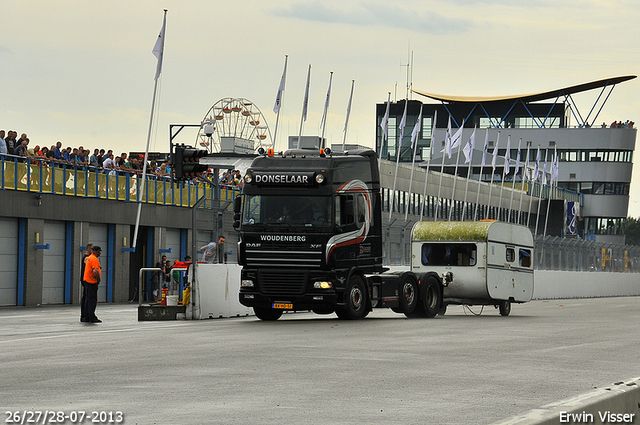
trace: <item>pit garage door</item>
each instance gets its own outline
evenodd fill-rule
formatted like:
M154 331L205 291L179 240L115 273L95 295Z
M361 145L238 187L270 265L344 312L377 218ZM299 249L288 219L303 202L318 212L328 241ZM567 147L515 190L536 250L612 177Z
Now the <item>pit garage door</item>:
M102 273L101 276L101 281L98 290L98 302L107 302L108 262L109 258L108 239L108 225L104 224L91 224L89 230L89 243L100 246L102 250L101 254L99 258Z
M64 222L52 221L45 221L44 226L44 243L49 245L49 249L43 250L43 283L42 304L64 304L65 275L65 233L66 227Z
M172 250L166 253L167 259L173 262L184 260L180 256L180 229L168 228L166 230L166 248Z
M18 245L18 219L9 219L1 218L0 224L0 305L5 306L9 305L13 306L17 305Z

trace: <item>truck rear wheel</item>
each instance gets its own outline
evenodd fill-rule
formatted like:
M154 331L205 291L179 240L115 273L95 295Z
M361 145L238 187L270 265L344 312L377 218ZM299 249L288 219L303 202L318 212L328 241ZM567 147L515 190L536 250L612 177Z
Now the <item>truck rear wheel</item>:
M411 315L415 309L418 303L419 295L417 282L411 277L407 277L402 284L400 288L400 292L399 301L401 311L406 315Z
M282 310L277 310L272 308L258 307L253 307L255 315L261 320L266 321L276 321L282 316L283 312Z
M345 306L339 309L336 309L336 313L340 319L358 320L364 318L368 313L368 300L366 287L361 277L357 275L352 275L345 290L344 296Z
M426 317L431 318L435 317L439 312L441 308L442 300L442 294L441 290L440 285L434 277L430 277L426 279L425 285L426 285L423 295L422 301L424 312Z

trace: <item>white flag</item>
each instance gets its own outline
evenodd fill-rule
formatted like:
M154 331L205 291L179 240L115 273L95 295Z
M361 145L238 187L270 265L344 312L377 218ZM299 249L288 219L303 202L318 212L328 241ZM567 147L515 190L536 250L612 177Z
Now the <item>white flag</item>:
M521 156L520 145L517 152L516 162L514 171L514 175L517 175L520 167Z
M544 186L547 182L546 170L547 168L547 163L546 154L545 157L545 162L543 167L542 176L542 183Z
M510 171L510 137L509 135L508 140L505 156L505 162L504 166L503 175L507 175Z
M496 142L496 145L493 151L493 155L492 162L491 164L494 171L495 171L497 158L498 154L498 150L499 138Z
M166 25L166 9L165 11L162 27L160 31L159 35L153 48L152 52L157 59L157 66L155 75L154 80L157 80L161 72L163 59L164 44Z
M534 169L532 179L533 181L537 181L539 173L540 165L540 146L538 146L536 160L534 167Z
M390 111L390 91L388 95L388 100L385 114L382 120L380 125L382 129L383 133L382 142L383 142L387 139L388 131L388 123Z
M320 127L323 128L325 123L329 105L330 101L331 86L332 80L332 76L333 72L331 72L330 77L329 85L325 102L323 114L321 121Z
M306 84L304 100L303 105L303 109L302 118L304 122L305 120L306 122L308 105L309 95L310 79L311 65L309 65L308 72L307 80Z
M419 131L421 126L422 118L422 106L417 120L414 126L414 128L411 135L411 148L413 149L418 136Z
M460 145L463 127L462 125L457 131L451 138L451 150L455 149L456 148Z
M404 111L403 116L399 125L400 133L399 146L401 147L402 146L404 130L406 124L407 110L408 100L406 100L405 103Z
M488 150L488 128L485 133L485 139L484 143L482 159L481 163L481 167L484 167L486 164L486 157Z
M558 162L558 157L557 152L555 146L554 148L554 158L552 166L551 180L552 184L553 182L558 180L559 175Z
M285 87L286 78L287 64L288 56L285 56L285 63L283 73L281 77L281 80L273 109L274 113L278 114L281 107L282 97Z
M475 143L475 137L476 129L474 126L474 130L467 143L463 149L463 152L465 156L465 164L471 162Z
M448 123L447 128L445 135L445 146L443 150L447 155L449 159L450 159L452 155L451 140L451 115L449 115Z

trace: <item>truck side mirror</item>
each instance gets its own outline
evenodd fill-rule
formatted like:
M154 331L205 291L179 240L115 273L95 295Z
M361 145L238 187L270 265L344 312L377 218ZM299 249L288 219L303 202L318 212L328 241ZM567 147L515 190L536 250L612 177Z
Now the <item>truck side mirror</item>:
M238 230L240 226L240 215L242 204L242 198L238 195L234 200L233 210L234 210L234 217L233 225L234 229Z

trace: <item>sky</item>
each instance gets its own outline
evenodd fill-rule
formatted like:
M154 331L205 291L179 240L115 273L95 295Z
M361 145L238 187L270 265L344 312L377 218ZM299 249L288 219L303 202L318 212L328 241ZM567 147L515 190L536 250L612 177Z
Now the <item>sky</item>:
M261 1L151 0L3 0L0 33L0 128L28 134L32 145L51 145L60 139L64 146L112 149L116 152L144 151L149 127L156 63L152 50L162 24L163 9L168 9L164 58L150 147L150 151L169 151L169 124L199 124L209 109L222 98L245 98L261 110L273 134L276 118L273 107L285 59L288 54L287 78L275 149L284 149L285 137L299 132L308 65L312 65L308 113L302 134L318 136L330 73L334 75L325 135L329 143L341 143L352 79L354 90L346 141L372 147L376 130L375 105L386 101L389 91L393 100L407 97L407 65L412 54L411 83L414 89L438 94L488 96L509 95L551 90L609 77L640 74L640 9L634 1L558 0L464 0L324 1L282 0ZM627 120L640 122L640 79L617 85L597 121ZM640 218L640 169L635 166L629 215ZM587 114L600 91L592 91L574 97L583 115ZM185 129L174 142L195 144L196 130ZM415 94L409 97L427 102L432 101Z

